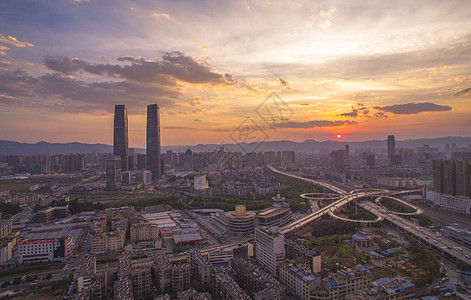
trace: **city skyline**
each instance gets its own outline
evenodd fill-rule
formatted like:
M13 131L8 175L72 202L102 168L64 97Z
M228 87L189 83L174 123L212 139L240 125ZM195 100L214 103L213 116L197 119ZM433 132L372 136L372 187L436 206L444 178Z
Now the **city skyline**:
M156 3L116 1L112 7L95 1L68 1L60 5L47 1L3 1L0 5L0 124L3 128L0 139L31 143L42 141L66 143L75 142L113 144L113 105L123 103L129 110L129 147L146 148L146 104L158 103L161 110L161 130L163 145L238 143L231 134L241 129L247 120L269 141L289 140L300 142L310 139L322 140L361 141L384 138L393 133L397 140L451 136L469 136L471 107L471 7L467 1L397 1L393 3L356 1L284 2L253 2L249 1ZM265 106L273 95L281 102L284 113L273 112ZM269 110L272 115L262 115Z

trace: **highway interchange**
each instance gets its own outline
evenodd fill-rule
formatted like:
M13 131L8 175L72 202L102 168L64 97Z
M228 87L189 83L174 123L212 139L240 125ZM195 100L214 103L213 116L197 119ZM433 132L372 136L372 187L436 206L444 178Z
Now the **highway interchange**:
M294 221L281 229L281 233L288 233L304 226L311 222L320 218L328 214L334 217L340 218L335 215L335 211L341 207L353 201L367 198L372 196L377 198L386 197L391 198L415 209L414 213L400 213L391 211L377 204L367 201L358 202L361 207L376 215L379 218L373 222L384 219L386 223L390 224L417 239L424 244L444 255L471 265L471 250L460 244L427 228L422 228L403 218L399 215L413 215L423 213L420 209L401 199L392 197L394 195L408 193L406 192L396 193L385 190L361 191L347 193L345 190L324 181L308 179L304 177L281 171L269 165L270 170L279 174L309 182L323 187L331 191L340 195L340 199L300 219ZM359 221L342 218L346 221ZM363 221L367 223L372 221Z

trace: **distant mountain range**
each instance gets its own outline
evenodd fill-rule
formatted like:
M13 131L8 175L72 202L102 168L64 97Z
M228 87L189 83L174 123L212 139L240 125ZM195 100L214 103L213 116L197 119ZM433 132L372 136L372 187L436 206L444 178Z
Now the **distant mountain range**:
M362 149L371 149L372 151L386 148L386 140L373 140L357 142L327 141L323 141L307 140L303 142L284 141L270 141L259 143L223 144L225 151L254 152L277 151L294 151L300 153L313 153L326 152L338 149L343 149L346 144L350 145L350 151ZM112 153L112 146L103 144L90 144L74 142L72 143L50 143L42 141L34 144L22 143L11 141L0 140L0 155L62 154L73 153ZM450 146L454 143L459 147L469 147L471 144L471 137L445 137L441 138L396 140L396 148L415 148L426 144L432 147L439 147L443 148L445 144L450 144ZM214 144L200 144L196 145L188 145L166 146L162 146L162 152L169 150L176 152L183 152L190 148L194 152L202 152L218 150L222 145ZM139 148L135 148L135 153L145 153L145 149Z

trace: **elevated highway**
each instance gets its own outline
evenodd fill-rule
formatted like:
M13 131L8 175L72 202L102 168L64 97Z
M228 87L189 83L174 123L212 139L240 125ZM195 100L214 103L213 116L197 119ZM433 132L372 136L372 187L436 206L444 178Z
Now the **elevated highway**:
M271 165L268 165L268 168L274 172L283 175L298 179L312 183L316 185L321 186L335 193L343 195L348 193L347 192L340 188L334 185L324 181L305 178L301 176L296 175L282 171L278 170Z
M382 216L387 224L400 230L401 231L418 240L423 244L445 256L452 258L457 261L461 261L471 266L471 249L468 248L440 234L436 233L429 229L414 225L413 223L376 204L366 201L359 203L359 205L363 208L378 216Z

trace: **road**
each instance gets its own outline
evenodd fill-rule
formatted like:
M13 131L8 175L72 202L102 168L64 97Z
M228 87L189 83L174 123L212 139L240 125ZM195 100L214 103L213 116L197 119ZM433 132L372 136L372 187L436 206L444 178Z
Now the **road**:
M456 242L449 239L447 237L433 231L428 228L423 228L415 225L411 222L401 217L396 215L385 208L371 202L365 201L358 204L363 208L379 216L383 216L386 222L395 226L396 227L401 229L414 237L419 239L424 244L446 256L452 257L456 260L459 260L471 266L471 249L464 247Z
M386 222L390 223L406 232L442 254L465 263L471 266L471 250L449 239L444 236L438 235L429 229L415 226L413 223L400 217L399 215L412 215L422 213L422 210L400 199L392 197L392 195L400 195L409 193L412 191L396 192L391 192L386 190L364 191L358 191L358 193L352 193L348 194L341 189L323 181L313 180L278 170L269 164L269 168L274 172L295 178L328 188L342 196L338 201L330 204L323 208L287 225L281 229L281 233L287 233L303 226L328 214L333 215L333 212L342 206L354 200L358 200L370 196L386 196L402 203L415 209L415 213L402 213L392 212L383 207L365 200L359 204L361 207L378 216L383 218Z

